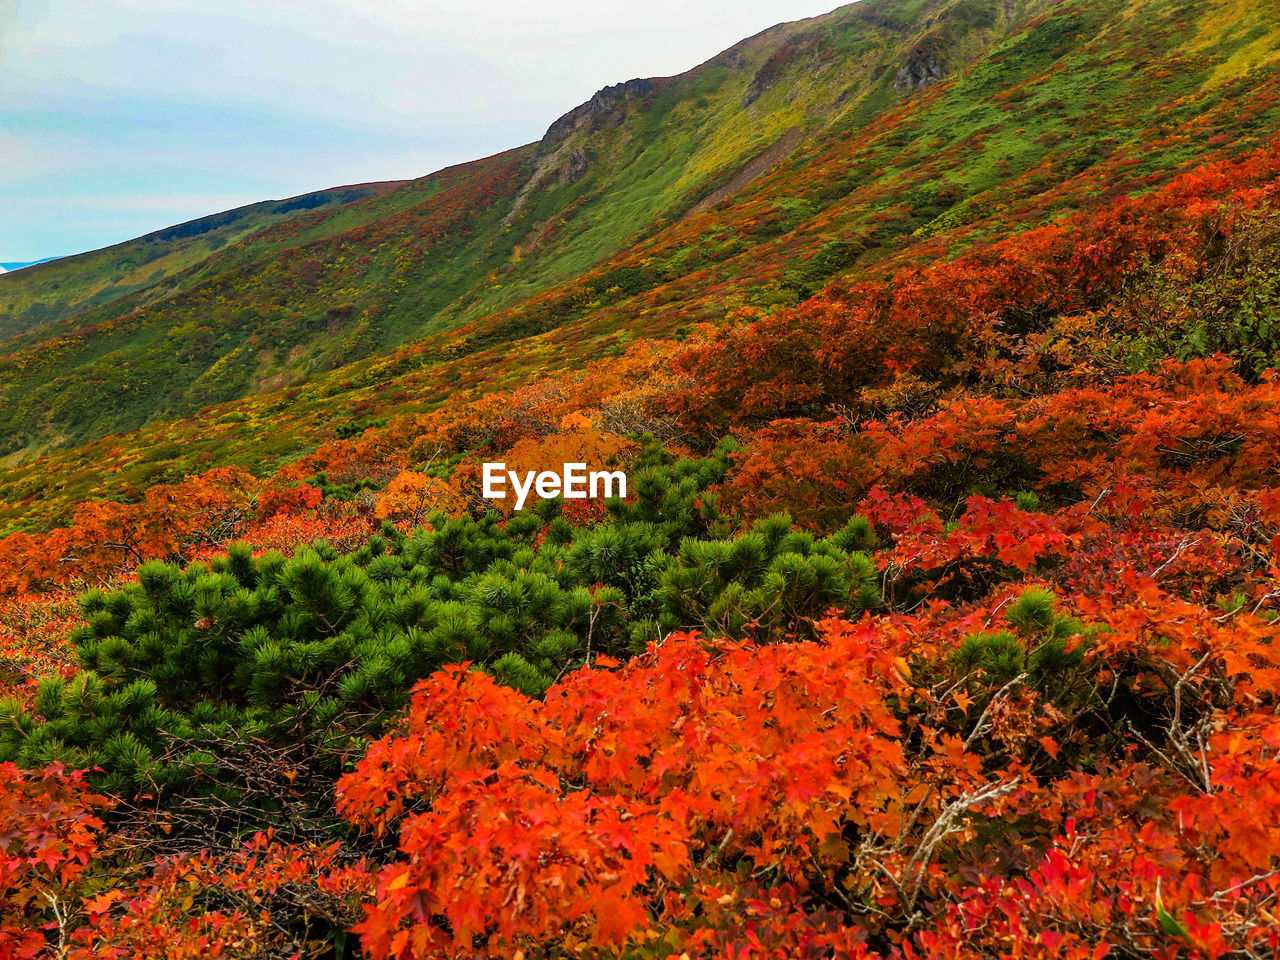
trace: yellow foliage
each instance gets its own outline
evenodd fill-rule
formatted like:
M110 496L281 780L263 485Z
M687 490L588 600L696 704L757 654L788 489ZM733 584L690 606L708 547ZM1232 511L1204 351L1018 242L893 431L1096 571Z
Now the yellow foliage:
M375 515L381 519L404 520L420 523L433 511L456 512L464 506L464 498L451 483L423 473L404 470L393 479L384 493L379 496L375 504Z
M1280 59L1280 45L1277 41L1280 25L1272 0L1220 0L1209 7L1200 19L1196 40L1189 46L1192 52L1205 52L1226 40L1233 34L1263 26L1268 28L1250 42L1244 45L1215 69L1206 85L1211 86L1225 82Z

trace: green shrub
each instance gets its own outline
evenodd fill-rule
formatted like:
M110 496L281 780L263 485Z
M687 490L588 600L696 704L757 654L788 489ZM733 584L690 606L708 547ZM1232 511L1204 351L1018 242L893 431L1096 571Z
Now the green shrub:
M733 444L723 444L711 457L670 462L651 446L634 475L635 502L611 501L609 520L591 528L574 527L561 517L557 500L511 516L431 516L428 526L406 536L390 525L356 551L341 556L326 542L300 549L292 558L235 543L222 555L184 569L156 561L140 567L137 582L117 590L88 592L81 600L86 624L73 634L82 672L42 684L30 709L5 702L0 758L31 767L58 760L75 767L101 769L94 777L110 792L208 792L231 800L244 794L247 785L223 774L229 760L260 745L293 751L293 761L331 775L402 709L414 682L447 663L471 661L519 690L538 696L562 673L598 654L626 658L675 629L770 641L812 634L812 622L832 609L850 616L879 602L875 571L861 549L871 544L869 526L859 517L827 540L793 530L788 515L768 517L735 537L708 488L723 479Z

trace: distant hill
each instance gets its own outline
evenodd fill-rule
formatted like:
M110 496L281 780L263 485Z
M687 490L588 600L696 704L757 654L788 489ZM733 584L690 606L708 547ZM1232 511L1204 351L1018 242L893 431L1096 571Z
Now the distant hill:
M152 287L208 257L233 242L303 212L344 205L401 186L400 182L339 187L278 201L265 201L172 226L133 240L83 254L24 263L1 263L9 272L32 267L20 278L7 278L0 290L0 338L86 311L98 305L110 303L125 294Z
M15 271L27 267L49 262L58 258L52 257L39 260L22 262L0 262L0 273Z

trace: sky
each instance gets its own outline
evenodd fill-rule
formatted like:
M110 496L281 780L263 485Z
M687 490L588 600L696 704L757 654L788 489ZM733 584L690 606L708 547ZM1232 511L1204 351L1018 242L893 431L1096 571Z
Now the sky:
M605 85L637 77L675 75L775 23L828 13L840 0L257 0L0 0L0 262L33 260L93 249L234 206L348 183L411 178L538 139L552 121Z

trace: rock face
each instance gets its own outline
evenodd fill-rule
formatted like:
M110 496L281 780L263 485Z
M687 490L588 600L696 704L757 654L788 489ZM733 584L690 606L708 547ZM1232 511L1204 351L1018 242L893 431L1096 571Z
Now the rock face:
M942 80L947 75L943 64L935 52L927 50L915 50L900 67L893 84L893 90L903 93L926 89Z
M575 131L584 127L595 128L620 121L622 116L619 108L629 101L645 96L654 90L654 82L648 79L634 79L626 82L606 87L596 93L590 100L568 112L550 125L542 141L544 148L553 149L565 140Z
M589 168L589 158L585 151L580 148L576 148L571 151L567 162L561 172L561 182L565 184L575 183L585 176Z
M773 79L763 75L763 72L757 72L745 91L740 104L744 110L753 103L772 85Z

